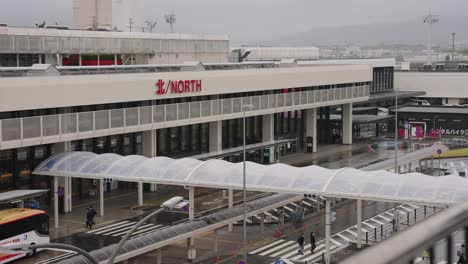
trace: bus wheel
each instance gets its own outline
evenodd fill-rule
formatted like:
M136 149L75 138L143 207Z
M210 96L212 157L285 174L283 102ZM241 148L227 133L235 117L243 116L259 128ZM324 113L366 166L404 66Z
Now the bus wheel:
M29 251L26 255L29 257L31 257L35 255L36 253L36 249L33 249L29 250ZM31 243L31 245L35 245L35 243Z

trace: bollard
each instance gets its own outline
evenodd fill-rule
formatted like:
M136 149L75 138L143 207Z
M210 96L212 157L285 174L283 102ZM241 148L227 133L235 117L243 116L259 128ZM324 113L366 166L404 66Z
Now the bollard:
M436 208L436 206L433 206L433 211L435 214Z
M377 229L378 228L374 227L374 238L376 242L377 240Z
M383 234L384 236L383 231L383 225L381 225L381 240L383 240Z
M368 232L366 232L366 245L369 245L368 240Z
M409 220L410 222L409 218L410 220L410 215L408 211L407 213L407 222L408 226L410 223Z
M426 218L426 208L427 208L425 204L424 206L424 215Z
M416 209L414 209L414 219L416 223L417 217L416 212L417 214Z
M322 263L325 264L325 254L326 253L322 252Z

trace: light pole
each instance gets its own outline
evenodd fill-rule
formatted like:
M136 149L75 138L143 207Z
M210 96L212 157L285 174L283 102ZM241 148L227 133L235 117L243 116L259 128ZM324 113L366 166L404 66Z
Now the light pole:
M247 224L246 209L246 115L246 109L252 109L254 105L242 105L243 119L243 259L247 264L247 234L246 227L247 229L246 222Z
M398 170L397 147L398 149L398 91L399 90L395 89L395 133L394 160L394 169L395 173L399 173ZM394 231L397 231L398 227L397 218L399 217L396 205L396 203L394 203L394 220L393 218L394 224Z

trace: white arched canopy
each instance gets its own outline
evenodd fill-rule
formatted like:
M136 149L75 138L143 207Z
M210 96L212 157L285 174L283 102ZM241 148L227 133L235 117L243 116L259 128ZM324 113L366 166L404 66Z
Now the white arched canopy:
M398 174L382 170L374 171L364 171L352 168L345 168L337 170L328 169L317 166L311 166L298 168L283 164L263 165L247 162L247 190L299 194L314 194L323 196L382 201L427 203L432 204L450 204L466 200L468 196L468 180L454 175L439 177L433 177L418 173ZM175 159L164 157L148 158L136 155L122 156L115 154L97 154L89 152L67 152L53 155L38 166L33 173L38 175L59 176L96 179L109 178L121 181L138 182L229 189L242 189L243 163L232 163L222 160L213 160L201 161L189 158Z

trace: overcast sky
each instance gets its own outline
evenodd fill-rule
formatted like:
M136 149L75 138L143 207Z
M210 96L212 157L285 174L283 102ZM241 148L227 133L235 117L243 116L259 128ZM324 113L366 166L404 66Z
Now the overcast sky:
M449 16L468 16L468 0L131 0L140 2L141 21L151 18L159 21L156 31L167 32L169 27L163 22L163 15L173 10L177 17L176 31L191 33L229 33L234 44L242 42L253 42L293 32L301 32L316 27L382 23L420 19L431 10L435 14L441 15L441 18ZM72 26L72 0L0 0L0 23L6 23L10 25L31 25L44 19L51 23L57 23Z

